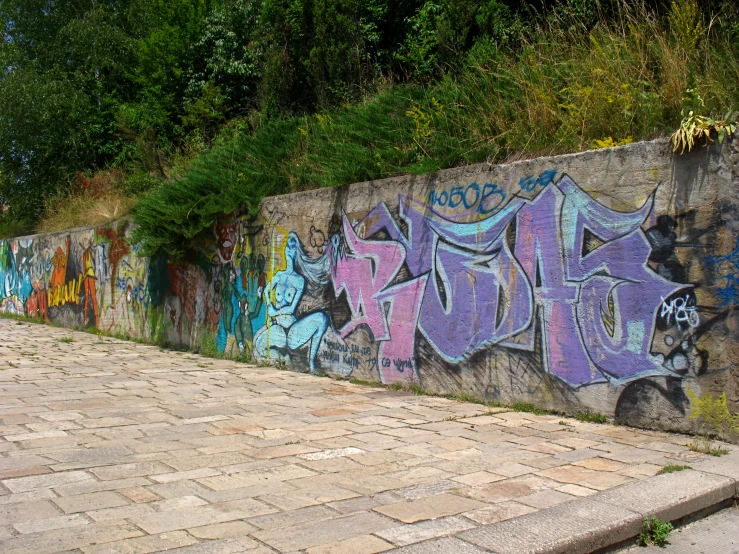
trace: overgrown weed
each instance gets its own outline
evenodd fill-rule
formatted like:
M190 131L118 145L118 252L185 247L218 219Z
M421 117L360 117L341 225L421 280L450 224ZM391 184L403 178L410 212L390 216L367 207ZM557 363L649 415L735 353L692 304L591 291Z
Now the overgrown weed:
M724 434L739 434L739 413L733 414L728 409L726 393L724 392L715 397L710 393L706 393L702 395L697 395L688 387L687 394L691 403L691 410L690 419L696 420L698 427L697 434L705 434L706 430L711 434L720 436Z
M643 522L642 531L638 537L638 542L644 546L649 546L654 545L661 546L666 542L669 535L673 530L672 524L668 522L666 523L653 516L645 519Z

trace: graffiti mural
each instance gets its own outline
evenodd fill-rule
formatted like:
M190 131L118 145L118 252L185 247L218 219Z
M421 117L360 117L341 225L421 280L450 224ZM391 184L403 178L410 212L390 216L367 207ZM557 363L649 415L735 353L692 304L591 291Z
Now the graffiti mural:
M416 382L443 392L452 387L468 387L491 400L516 399L511 393L548 401L550 406L590 403L594 397L615 395L609 407L623 420L633 423L654 417L655 405L669 419L686 419L691 407L683 383L702 377L710 368L712 333L725 333L736 269L735 253L693 257L695 251L709 252L716 245L689 237L695 233L694 214L657 214L655 189L644 196L637 209L615 209L597 200L567 175L548 170L513 181L520 190L488 183L434 188L421 199L399 193L397 203L381 202L362 214L335 213L326 228L303 224L304 235L281 227L287 218L271 228L269 256L278 264L263 298L270 316L254 343L254 357L332 374L377 380L387 384ZM716 300L712 300L704 277L714 265ZM721 373L731 366L714 366Z
M513 171L498 184L479 176L459 183L428 183L423 189L400 189L353 211L337 195L319 215L291 214L285 204L267 203L258 218L229 214L178 260L161 252L147 259L130 239L130 224L125 221L69 233L0 240L0 311L166 344L184 345L244 360L287 365L293 369L391 383L416 383L440 393L467 391L488 400L533 402L552 408L591 406L631 423L653 418L655 406L673 423L687 420L691 403L685 387L733 380L739 291L739 228L734 224L719 227L735 204L722 204L713 222L702 229L694 207L659 214L658 188L644 189L639 201L618 206L606 196L585 190L565 172L550 169L522 176Z
M419 331L442 358L455 363L483 348L495 346L531 351L541 341L543 369L575 387L601 380L633 378L637 375L667 373L663 358L650 352L658 314L665 315L664 299L687 286L666 280L647 265L652 248L641 226L652 211L652 199L634 213L615 212L597 203L565 175L532 200L515 199L494 215L474 223L458 223L442 217L429 205L401 196L399 218L409 230L404 234L384 204L376 207L359 225L366 237L383 231L387 240L366 240L359 237L344 215L344 249L335 254L332 278L336 294L346 293L353 317L339 332L345 338L360 324L366 324L380 347L380 374L384 381L413 380L415 331ZM696 310L680 304L674 316L687 325L698 317ZM397 279L401 266L407 266L407 278ZM535 333L535 320L539 322L540 336Z

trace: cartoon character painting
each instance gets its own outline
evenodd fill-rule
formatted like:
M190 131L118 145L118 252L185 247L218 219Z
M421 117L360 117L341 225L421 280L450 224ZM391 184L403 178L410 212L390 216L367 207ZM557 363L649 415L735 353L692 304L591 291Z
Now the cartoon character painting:
M84 293L83 314L84 325L87 327L90 321L89 314L91 308L95 327L99 327L97 292L95 283L96 279L94 267L94 263L92 251L93 243L91 239L84 237L81 243L83 251L83 289Z

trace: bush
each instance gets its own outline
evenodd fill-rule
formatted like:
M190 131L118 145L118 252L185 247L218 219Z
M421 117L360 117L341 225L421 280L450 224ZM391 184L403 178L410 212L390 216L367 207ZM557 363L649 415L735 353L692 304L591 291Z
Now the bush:
M137 197L146 193L155 188L164 181L160 178L153 176L147 172L137 169L123 179L123 181L120 185L120 189L126 196Z
M100 7L81 16L59 4L42 17L20 0L0 3L0 12L11 40L0 45L0 202L12 206L4 221L36 218L57 190L64 196L74 185L73 174L113 166L123 173L119 189L126 197L144 196L135 215L146 249L181 253L218 218L237 209L255 214L263 196L473 163L576 151L668 135L691 113L684 99L686 91L702 101L699 124L717 139L735 125L725 112L739 103L739 11L734 2L675 0L662 6L647 0L576 0L518 3L507 0L442 2L438 0L303 2L298 0L136 1L119 10ZM88 41L99 41L104 30L111 38L90 58ZM40 25L48 15L62 31Z
M298 138L296 130L298 121L294 119L268 125L254 135L237 134L226 143L218 145L198 158L183 177L156 189L141 199L134 212L135 223L134 240L142 242L145 252L150 254L162 249L176 255L184 253L190 246L192 239L208 231L218 218L239 209L255 213L262 197L286 191L287 183L284 165L294 151Z
M12 218L8 216L0 216L0 239L16 237L32 233L34 226L34 222L31 220L16 218Z

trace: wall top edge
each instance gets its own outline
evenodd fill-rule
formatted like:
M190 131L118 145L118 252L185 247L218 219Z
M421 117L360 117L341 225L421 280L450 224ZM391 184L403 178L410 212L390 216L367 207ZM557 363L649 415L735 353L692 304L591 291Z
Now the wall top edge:
M673 156L668 137L661 137L647 141L641 141L619 146L604 148L583 150L578 152L573 152L548 156L539 156L502 163L481 162L481 163L456 166L424 174L400 173L396 175L379 179L348 183L334 187L324 187L265 197L261 202L282 201L289 197L299 199L300 197L330 194L334 191L341 190L345 191L357 188L368 187L378 188L405 178L410 179L437 179L442 180L446 177L461 173L477 173L490 172L497 169L515 168L522 165L535 163L542 164L549 162L560 162L580 157L593 156L605 156L613 154L625 154L633 150L639 150L645 148L665 148L665 154Z
M498 169L514 168L527 164L541 164L562 162L576 158L592 156L608 156L614 154L623 155L645 149L664 149L661 153L673 158L679 155L672 153L668 137L661 137L653 140L636 142L626 145L546 156L540 156L496 164L488 162L457 166L423 174L402 173L380 179L348 183L334 187L325 187L270 196L262 198L262 206L274 202L283 202L288 198L297 199L335 194L340 191L350 191L354 189L366 187L380 188L403 179L415 180L419 179L440 180L463 173L467 174L489 172ZM131 216L96 225L82 226L51 232L44 232L12 237L0 238L0 242L12 240L29 239L94 230L101 225L116 225L122 221L131 221ZM704 149L709 153L716 153L727 147L729 140L720 145L715 142ZM682 156L695 155L700 151L695 150ZM733 139L739 138L739 131L736 132Z
M111 226L116 225L121 222L127 221L132 222L131 216L124 216L124 217L106 222L93 225L73 227L56 231L42 232L25 235L10 237L0 238L0 242L5 241L9 241L23 239L34 240L41 237L52 237L56 235L62 235L92 231L101 226Z

